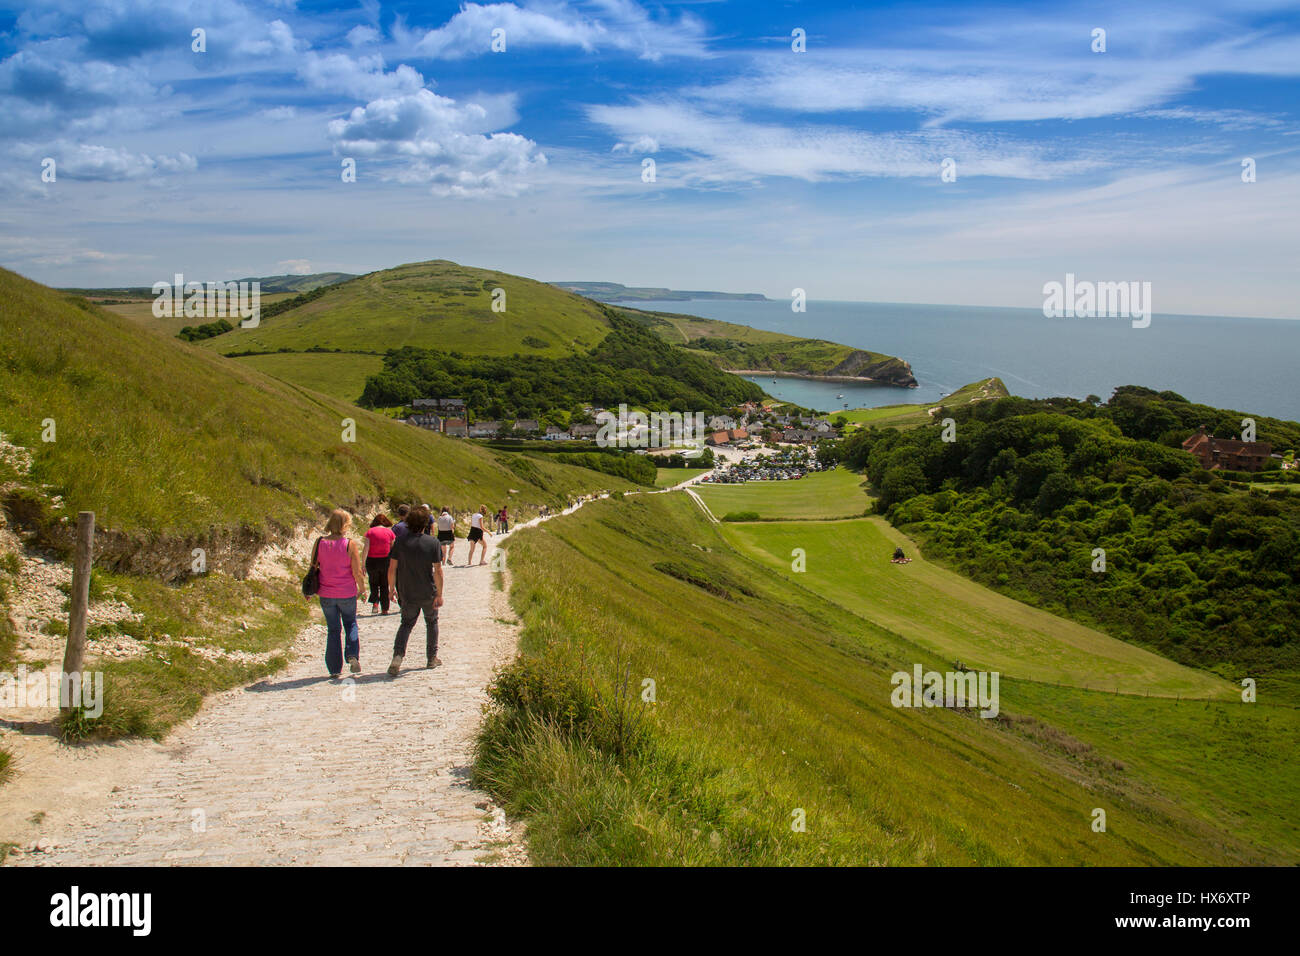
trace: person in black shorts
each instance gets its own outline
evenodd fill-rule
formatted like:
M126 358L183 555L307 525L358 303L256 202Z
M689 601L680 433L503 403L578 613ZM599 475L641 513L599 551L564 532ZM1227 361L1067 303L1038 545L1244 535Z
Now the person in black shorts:
M481 506L471 517L470 521L471 525L468 538L470 545L466 567L472 566L476 542L482 545L480 565L487 565L486 556L487 543L485 539L485 534L491 535L484 523L487 519L488 512L486 506Z
M444 554L443 564L452 564L455 541L455 520L447 508L443 506L436 520L437 539L442 547Z
M439 542L428 533L431 517L426 507L412 508L406 518L409 533L393 543L389 568L390 587L396 595L400 609L401 621L394 643L394 655L388 671L389 677L396 677L400 671L410 634L420 614L424 615L426 631L426 656L428 668L437 668L441 663L437 656L438 640L438 608L443 605L443 588L442 551Z

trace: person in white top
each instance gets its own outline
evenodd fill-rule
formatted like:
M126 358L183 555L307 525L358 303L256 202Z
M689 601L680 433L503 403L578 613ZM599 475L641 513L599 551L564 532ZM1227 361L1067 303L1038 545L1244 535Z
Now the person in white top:
M437 538L443 550L443 563L448 565L452 564L452 555L455 543L455 520L448 508L443 507L436 519Z
M470 521L471 525L468 539L470 548L466 566L473 566L473 558L476 544L481 543L482 547L479 565L487 565L486 556L487 543L484 536L490 536L491 532L484 526L484 518L487 511L486 506L481 506L471 517Z

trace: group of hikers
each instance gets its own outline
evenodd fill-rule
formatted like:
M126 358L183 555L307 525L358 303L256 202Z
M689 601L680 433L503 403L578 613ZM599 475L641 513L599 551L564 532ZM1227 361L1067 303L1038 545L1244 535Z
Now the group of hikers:
M353 516L344 509L334 509L313 548L312 567L320 574L317 594L327 627L326 666L331 678L340 678L345 662L353 674L361 673L357 616L359 595L367 591L373 615L388 615L394 597L401 614L388 675L396 678L402 666L410 634L423 613L426 633L426 666L431 669L441 666L438 652L438 610L444 603L443 566L451 566L456 540L456 518L446 506L434 514L431 505L402 505L396 509L397 522L382 512L374 516L360 543L348 536ZM473 566L476 547L481 549L479 565L486 565L490 518L485 505L470 515L469 552L465 567ZM508 531L509 514L504 506L495 516L498 532Z

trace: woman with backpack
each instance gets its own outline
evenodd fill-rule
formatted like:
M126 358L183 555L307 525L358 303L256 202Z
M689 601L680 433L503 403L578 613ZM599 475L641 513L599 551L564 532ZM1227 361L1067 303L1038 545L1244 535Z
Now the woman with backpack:
M336 508L330 516L323 534L317 541L313 550L312 567L318 574L317 594L327 627L326 666L331 679L340 677L345 659L353 673L360 673L359 654L359 634L357 624L357 597L366 584L359 545L346 536L352 519L348 511Z

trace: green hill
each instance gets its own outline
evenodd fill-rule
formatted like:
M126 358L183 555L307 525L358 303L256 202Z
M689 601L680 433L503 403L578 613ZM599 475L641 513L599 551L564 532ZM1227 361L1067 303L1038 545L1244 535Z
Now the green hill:
M239 281L251 282L258 281L262 293L301 293L336 284L357 278L355 274L335 272L300 275L287 274L261 277L248 277Z
M479 355L502 356L520 353L554 357L584 353L599 343L610 329L599 304L547 284L495 271L467 267L443 260L408 264L372 273L321 290L294 307L264 317L259 328L234 330L206 341L206 346L224 354L315 350L380 354L405 346L450 350ZM504 311L493 311L494 289L504 289Z
M824 340L804 338L703 317L642 310L628 307L616 307L616 311L649 327L667 340L707 359L720 368L739 371L763 371L790 375L834 379L866 378L881 383L909 386L917 385L908 362L899 358Z
M851 410L835 414L836 418L842 417L852 426L871 426L905 428L928 424L936 420L940 421L956 408L980 402L995 400L1006 397L1010 394L999 378L993 378L980 382L971 383L941 398L934 405L920 404L902 404Z
M584 472L561 468L540 472L535 484L513 474L488 451L407 426L273 378L175 340L146 333L120 317L7 272L0 272L0 328L3 332L5 374L0 385L0 430L35 456L30 478L61 498L63 515L89 508L98 512L100 525L128 534L193 536L237 528L263 535L296 524L318 507L376 501L397 490L417 491L430 501L503 497L512 486L536 503L556 504L583 485ZM43 420L54 419L56 441L42 442ZM356 421L355 441L343 440L344 418ZM52 514L46 528L53 534L59 518Z
M196 710L205 693L251 680L277 668L308 612L294 581L250 574L265 545L285 543L297 528L337 506L352 509L360 520L395 501L427 502L464 512L481 503L506 504L521 518L593 490L634 487L631 482L583 468L505 454L404 425L143 328L82 298L67 296L0 269L0 524L22 535L27 546L67 554L77 511L94 510L97 524L93 600L112 597L135 615L96 629L87 651L106 675L106 710L93 729L106 734L158 734ZM24 581L16 554L0 554L0 656L24 655L23 640L11 640L4 601ZM130 661L97 660L102 641L125 643L139 651ZM194 572L194 548L205 550L207 570ZM66 620L56 602L49 607L51 628ZM175 636L186 635L193 644L178 648Z
M534 860L551 864L746 865L1149 865L1289 863L1300 860L1292 753L1300 738L1298 710L1276 703L1158 698L1056 685L1012 674L1054 664L1107 673L1118 667L1169 692L1182 680L1212 687L1213 679L998 597L968 580L921 565L889 566L890 531L876 521L712 525L684 494L601 501L543 530L527 531L508 542L512 602L523 620L522 657L498 679L492 694L497 705L480 737L476 778L526 819ZM1013 671L1002 675L998 717L983 719L967 709L894 707L891 675L915 666L946 672L955 649ZM807 550L807 573L789 570L794 548ZM1096 807L1106 811L1106 832L1091 829ZM857 532L879 540L838 540Z

